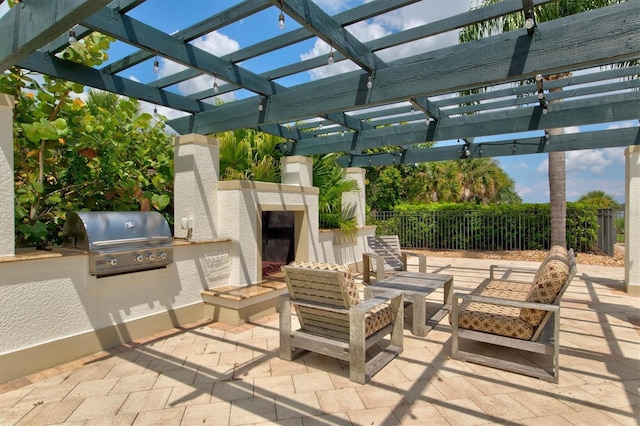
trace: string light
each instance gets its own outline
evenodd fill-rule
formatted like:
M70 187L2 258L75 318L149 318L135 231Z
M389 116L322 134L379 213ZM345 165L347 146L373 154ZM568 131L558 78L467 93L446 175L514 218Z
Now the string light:
M515 154L517 149L516 145L517 147L517 144L515 140L513 143L513 149L512 147L513 154Z
M159 69L159 60L157 56L156 57L153 64L153 71L154 73L158 73Z
M469 143L465 143L463 147L460 152L460 158L464 159L468 158L471 154L470 147Z
M263 106L262 99L261 95L259 100L258 107L258 111L263 111L264 107Z
M154 105L153 115L156 116L157 116L158 111L157 109L157 105Z
M367 82L367 88L370 89L373 87L373 77L369 74Z
M550 136L549 132L545 130L544 139L545 137L545 144L548 144L550 141Z
M77 39L75 31L72 29L70 29L69 32L68 36L68 40L69 44L73 44L77 42Z
M213 91L216 96L219 92L219 87L217 81L217 76L214 75Z
M332 47L332 44L330 47L330 52L328 56L328 64L331 65L334 63L334 55Z
M285 28L285 19L284 14L282 8L282 0L281 0L280 5L280 12L278 20L279 25L279 29L282 30Z
M525 16L526 17L525 24L525 30L526 28L528 35L532 35L535 31L536 24L534 15L532 10L528 10Z

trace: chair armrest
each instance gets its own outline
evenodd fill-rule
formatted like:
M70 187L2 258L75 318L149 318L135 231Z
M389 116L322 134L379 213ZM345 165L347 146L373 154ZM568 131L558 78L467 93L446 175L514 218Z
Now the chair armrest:
M403 300L403 296L401 292L394 290L388 290L383 293L378 293L354 306L352 309L367 311L389 302L396 302L401 304Z
M419 261L419 272L426 272L426 256L423 254L412 252L411 251L401 250L401 254L405 265L405 271L407 268L407 257L409 256L418 257Z
M535 274L538 270L538 268L516 267L511 266L507 265L492 264L490 267L490 278L495 280L494 274L496 270L508 270L515 273L530 273ZM509 281L520 282L526 282L524 281L517 281L509 279Z
M457 300L460 299L472 302L484 303L489 304L519 308L537 309L541 310L550 311L556 313L560 312L560 306L555 304L547 304L536 302L531 302L509 299L500 298L485 296L459 293L455 293L453 297ZM454 307L457 308L458 303L454 303Z

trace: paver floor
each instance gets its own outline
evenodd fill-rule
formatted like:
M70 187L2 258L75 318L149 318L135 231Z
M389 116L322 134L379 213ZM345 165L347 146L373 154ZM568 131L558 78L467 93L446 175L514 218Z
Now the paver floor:
M125 347L105 352L0 385L0 425L54 424L95 425L119 424L220 425L467 425L484 424L525 425L640 425L640 299L628 296L623 290L624 269L578 264L578 272L561 303L561 371L558 385L519 375L450 359L450 328L446 318L423 339L405 330L405 351L363 386L349 381L347 363L309 352L291 363L278 358L279 337L277 315L265 318L257 323L234 328L218 323L199 323L183 329L167 331ZM455 291L468 292L488 276L489 265L497 261L445 257L428 259L428 271L454 275ZM527 262L506 262L514 266L538 266ZM442 294L436 291L434 301L442 300Z

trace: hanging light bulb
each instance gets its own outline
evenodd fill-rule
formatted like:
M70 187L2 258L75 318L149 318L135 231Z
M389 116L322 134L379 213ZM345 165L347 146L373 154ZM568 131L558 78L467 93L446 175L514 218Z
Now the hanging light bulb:
M331 65L334 63L334 55L333 50L331 45L330 50L330 52L328 58L328 64Z
M157 109L157 105L154 105L153 115L156 116L157 116L158 111Z
M323 124L324 123L320 122L318 128L320 130L324 129L323 128Z
M282 0L280 3L280 13L278 21L279 25L279 29L282 30L285 28L285 19L284 14L282 8Z
M371 75L369 75L368 78L367 84L367 88L371 89L373 86L373 79Z
M154 73L158 73L159 69L159 61L157 55L154 61L153 67L153 71Z
M68 36L68 40L69 44L73 44L77 42L77 39L75 31L72 29L70 29L69 32Z
M258 109L259 111L263 111L263 107L262 98L261 96L259 100Z
M214 76L213 91L216 96L219 92L219 87L217 81L217 76Z

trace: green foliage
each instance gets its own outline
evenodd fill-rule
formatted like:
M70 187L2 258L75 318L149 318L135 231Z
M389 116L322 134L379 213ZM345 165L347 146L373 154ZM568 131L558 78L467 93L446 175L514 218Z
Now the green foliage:
M611 195L606 194L604 191L591 191L584 195L579 198L577 202L587 205L600 209L611 209L615 210L620 209L620 206Z
M515 183L501 168L498 161L490 158L474 158L472 159L423 163L413 166L387 166L370 168L366 171L369 182L367 189L368 204L372 210L390 210L399 202L420 203L451 202L485 204L498 204L502 203L515 204L521 203L521 199L515 191Z
M252 180L276 183L280 183L280 159L281 155L277 147L278 143L283 143L285 139L251 129L238 129L233 131L226 132L215 135L220 141L220 160L221 180Z
M162 122L156 122L150 114L138 114L139 104L137 100L121 98L114 94L90 92L86 103L75 95L84 91L81 85L44 76L35 78L25 70L14 68L0 76L0 91L15 96L14 123L15 212L17 247L54 245L60 242L61 229L68 211L83 210L147 210L153 208L170 218L172 207L173 151ZM111 38L95 33L74 44L60 55L79 62L95 65L102 63Z
M314 186L319 187L319 220L321 228L337 228L347 233L355 232L357 225L355 214L355 206L349 205L343 205L342 198L343 193L359 190L357 184L354 180L345 179L343 175L344 170L336 161L336 154L332 153L319 157L314 158L313 171L313 178Z
M381 235L395 234L399 236L401 245L405 247L439 249L486 250L507 250L520 249L531 250L548 249L550 245L549 204L490 205L486 206L471 203L411 204L407 203L396 206L391 214L380 216L370 215L367 223L377 226L376 234ZM593 249L597 236L597 209L580 203L567 203L567 246L572 247L579 251L589 251Z

